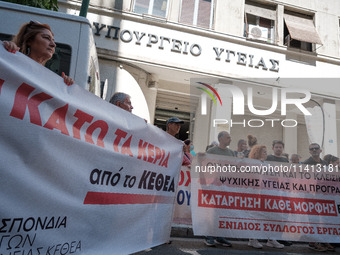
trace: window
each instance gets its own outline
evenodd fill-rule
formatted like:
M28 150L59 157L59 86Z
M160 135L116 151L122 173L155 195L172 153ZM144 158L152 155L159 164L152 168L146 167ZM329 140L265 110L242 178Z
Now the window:
M0 40L3 41L11 41L13 37L12 35L11 35L0 33Z
M207 28L211 29L213 26L213 10L214 6L212 0L182 0L180 18L180 23L188 24L205 28Z
M285 26L284 27L284 41L285 45L292 48L296 48L307 51L311 51L315 50L315 44L323 45L314 25L313 17L309 15L300 14L286 11L284 15Z
M152 15L157 16L159 16L165 18L167 13L168 1L166 0L135 0L134 11L135 13Z
M69 75L70 68L71 62L71 52L72 54L71 48L69 45L58 43L56 43L55 53L54 54L50 60L49 59L45 65L45 67L46 67L52 71L60 75L60 77L63 71L66 75Z
M275 43L275 28L276 10L276 6L266 6L253 2L248 1L245 5L245 32L244 34L246 38L255 40L264 41L270 43Z

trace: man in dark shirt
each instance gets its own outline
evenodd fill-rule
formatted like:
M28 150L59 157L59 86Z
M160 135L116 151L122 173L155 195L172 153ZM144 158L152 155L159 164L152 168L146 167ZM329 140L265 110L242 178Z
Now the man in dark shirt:
M321 165L327 165L327 162L323 160L320 158L320 154L322 151L319 144L315 143L313 143L309 145L309 151L311 155L311 157L304 161L303 164L316 165L320 164Z
M274 153L274 155L268 155L266 161L270 161L283 162L289 163L289 161L284 157L282 155L284 148L284 144L283 142L278 140L274 140L272 144L272 149Z

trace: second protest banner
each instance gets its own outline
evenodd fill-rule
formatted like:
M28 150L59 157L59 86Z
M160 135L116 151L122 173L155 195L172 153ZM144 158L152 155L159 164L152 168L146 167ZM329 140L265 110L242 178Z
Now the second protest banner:
M270 162L262 162L258 160L246 159L199 153L193 163L191 173L191 191L193 229L195 235L231 237L242 238L271 239L318 242L338 242L340 234L340 175L337 167L327 167Z

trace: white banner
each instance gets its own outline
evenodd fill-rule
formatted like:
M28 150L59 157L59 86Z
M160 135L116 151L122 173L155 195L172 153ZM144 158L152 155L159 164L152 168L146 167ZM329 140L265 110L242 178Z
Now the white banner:
M191 179L190 168L186 166L182 166L180 174L177 192L177 197L176 195L174 214L173 219L173 223L178 224L190 225L192 224L191 213Z
M0 187L1 191L0 224L0 255L21 254L86 254L91 255L110 254L126 254L143 250L167 242L170 236L172 214L182 157L182 143L155 126L148 124L142 119L108 103L75 85L66 86L60 77L20 53L13 54L5 51L0 43L0 141Z
M339 242L340 230L340 178L339 169L334 167L324 168L319 166L301 165L273 162L262 162L258 160L245 159L200 153L194 159L191 172L192 180L191 184L192 190L192 215L194 234L199 235L242 238L271 239L313 242Z

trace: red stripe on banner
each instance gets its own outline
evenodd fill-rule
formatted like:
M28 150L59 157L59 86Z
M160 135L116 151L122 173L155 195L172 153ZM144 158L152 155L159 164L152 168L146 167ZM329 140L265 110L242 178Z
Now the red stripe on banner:
M84 204L110 205L119 204L151 204L155 203L166 204L170 204L174 203L174 198L172 197L157 195L147 195L137 194L115 193L93 192L89 191L86 196L84 200Z
M4 80L0 79L0 94L1 96L1 92L2 86L4 82Z
M279 213L284 213L312 215L337 216L337 209L334 200L315 199L292 197L285 197L268 195L241 193L227 192L208 190L198 190L198 207L204 207L217 208L238 210L259 211Z

